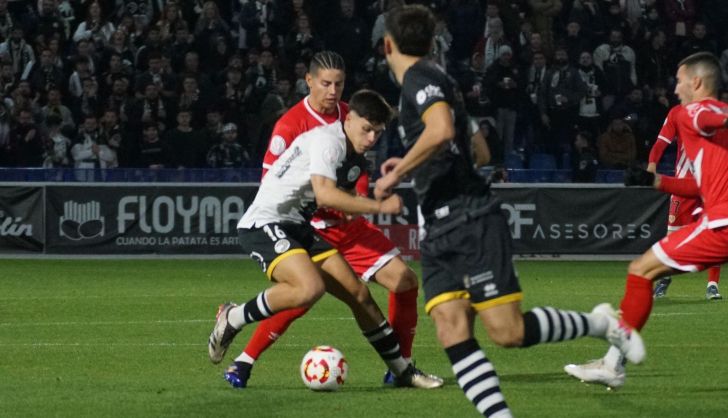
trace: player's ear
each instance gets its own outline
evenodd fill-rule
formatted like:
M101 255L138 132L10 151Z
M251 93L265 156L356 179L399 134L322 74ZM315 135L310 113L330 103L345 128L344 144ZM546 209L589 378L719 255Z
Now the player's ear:
M703 80L701 77L695 76L692 79L693 83L692 84L693 90L698 90L704 85Z
M385 56L387 55L391 55L393 52L393 45L392 40L390 36L385 34L384 39L383 37L384 45L384 50Z
M313 81L313 77L310 72L307 72L305 76L305 80L309 89L312 87Z

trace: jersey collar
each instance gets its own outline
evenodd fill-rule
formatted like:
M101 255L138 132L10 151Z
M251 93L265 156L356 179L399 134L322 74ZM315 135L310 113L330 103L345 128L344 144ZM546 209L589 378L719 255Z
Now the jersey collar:
M304 106L310 115L313 117L323 125L328 125L331 123L326 122L321 115L321 114L314 110L309 103L308 98L309 100L310 94L304 98L303 103L304 101ZM336 121L339 121L341 117L340 103L337 102L337 117Z

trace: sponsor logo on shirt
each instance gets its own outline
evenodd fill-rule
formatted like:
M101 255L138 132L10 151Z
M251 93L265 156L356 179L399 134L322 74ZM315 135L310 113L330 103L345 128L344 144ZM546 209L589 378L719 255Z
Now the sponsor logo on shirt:
M269 149L272 154L278 156L282 154L286 149L286 142L284 138L279 135L275 135L271 140Z
M286 159L280 169L275 173L276 177L282 177L290 168L294 160L299 157L303 154L300 148L296 146L293 149L290 156Z
M418 91L416 95L416 100L419 105L423 104L430 98L436 97L437 98L443 98L445 97L440 87L432 85L427 85L426 87Z

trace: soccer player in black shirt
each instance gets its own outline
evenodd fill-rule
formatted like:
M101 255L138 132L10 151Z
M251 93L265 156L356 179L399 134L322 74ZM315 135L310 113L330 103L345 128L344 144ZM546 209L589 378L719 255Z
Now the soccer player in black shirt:
M425 232L420 243L426 311L434 319L438 337L450 360L458 382L468 398L482 414L492 417L510 417L511 413L500 390L498 378L492 365L473 336L473 324L476 316L480 318L490 337L496 344L507 347L525 347L541 343L569 340L585 336L604 338L621 350L630 361L639 362L644 356L644 346L639 335L620 320L609 304L598 305L591 313L565 311L549 307L535 308L525 313L521 312L522 293L512 262L512 243L506 219L497 200L491 194L487 182L475 172L471 158L468 120L461 93L453 79L439 66L426 58L432 48L435 23L432 13L422 6L407 6L389 11L386 19L384 44L387 61L401 87L399 132L408 151L404 157L388 159L381 167L383 176L376 183L375 198L386 198L405 176L412 176Z

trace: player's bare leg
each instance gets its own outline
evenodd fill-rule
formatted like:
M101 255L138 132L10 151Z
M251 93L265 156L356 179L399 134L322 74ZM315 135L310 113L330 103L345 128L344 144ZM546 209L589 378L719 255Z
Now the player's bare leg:
M276 284L257 295L252 299L240 306L230 303L222 305L218 311L216 324L209 338L209 355L212 363L218 363L223 359L224 355L234 338L244 325L262 320L281 310L298 307L310 307L325 293L325 286L318 270L306 253L296 253L288 256L281 260L272 272L272 278Z
M326 291L348 305L364 335L390 369L396 375L400 385L422 388L434 388L442 386L443 381L435 376L427 375L414 368L411 363L402 357L397 337L369 292L368 288L357 278L343 257L336 255L325 260L320 264L326 286Z

